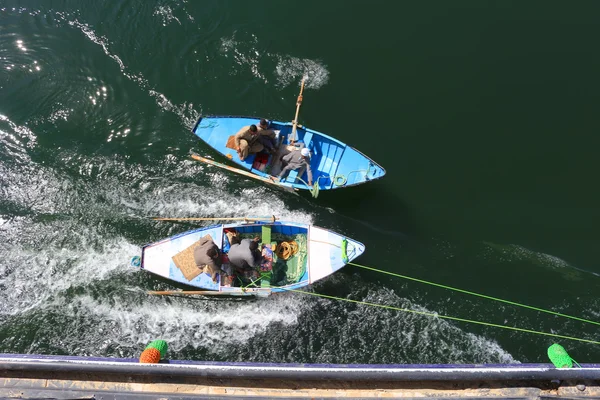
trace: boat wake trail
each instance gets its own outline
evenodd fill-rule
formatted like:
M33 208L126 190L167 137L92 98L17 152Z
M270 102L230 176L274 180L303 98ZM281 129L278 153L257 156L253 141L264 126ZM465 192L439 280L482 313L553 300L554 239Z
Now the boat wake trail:
M335 300L314 297L297 293L288 293L289 298L297 301L300 307L296 325L288 326L273 321L271 328L243 346L236 346L231 353L237 355L238 361L249 360L257 362L279 361L284 362L294 362L298 360L315 363L382 363L386 364L407 363L471 363L475 360L482 363L516 363L515 359L495 342L480 336L465 332L453 324L440 319ZM314 287L315 292L344 297L355 300L426 312L432 312L407 299L400 297L392 291L370 284L366 285L357 278L337 273Z
M513 263L526 261L534 265L552 270L558 273L562 273L566 279L575 280L579 280L584 279L585 274L590 274L600 278L600 274L577 267L558 257L548 254L531 250L519 245L513 244L497 244L489 242L485 242L488 251L492 254L499 256L501 260L506 263Z
M276 193L250 185L246 187L230 180L224 175L187 160L181 161L170 155L146 167L126 162L126 158L92 156L88 157L67 151L58 151L49 166L0 162L0 307L0 336L11 338L2 342L0 350L12 352L53 351L57 349L73 354L137 355L143 342L152 337L167 337L175 350L193 349L222 354L230 341L246 341L273 321L286 324L295 322L296 314L285 311L288 306L284 300L260 304L207 304L180 299L149 298L145 290L170 287L151 276L129 266L130 257L139 253L140 245L193 228L191 224L176 224L152 221L150 217L159 216L183 217L269 215L312 223L312 214L288 209ZM64 332L78 332L67 341L63 340Z
M27 153L28 149L35 147L37 139L34 133L27 126L20 126L11 121L7 116L0 114L0 155L3 158L17 160L21 163L25 164L29 162L30 158Z
M115 354L114 347L118 347L118 353L136 357L148 342L157 338L161 338L169 342L170 357L184 359L188 351L202 354L203 359L216 359L228 355L231 346L245 346L259 335L265 334L273 323L282 326L292 326L298 322L296 309L300 307L297 301L281 298L276 298L258 302L214 302L180 298L149 297L144 293L113 293L109 298L95 298L91 295L80 296L75 300L55 305L62 309L65 320L75 320L84 315L94 323L86 333L86 339L95 339L102 342L106 332L110 332L110 338L97 350L102 353ZM73 350L79 346L75 343L69 343Z
M0 248L0 256L3 260L0 266L0 316L13 316L45 308L55 299L62 297L71 290L93 286L97 283L115 278L121 273L127 271L127 256L135 252L137 247L121 237L108 237L101 228L88 226L72 221L51 221L44 224L43 232L40 232L39 222L26 218L0 219L0 234L4 242ZM14 241L4 241L11 237L18 238Z
M77 19L69 20L69 16L59 12L57 14L71 26L80 30L88 39L102 48L105 54L117 63L122 74L130 80L137 83L141 89L145 90L150 96L154 98L158 106L164 111L172 112L179 117L181 123L186 127L191 129L193 125L200 115L200 111L196 110L193 103L184 102L183 104L175 105L163 94L157 91L141 73L133 73L124 63L118 55L111 52L109 40L105 37L97 35L93 29L86 23L81 22ZM162 15L164 10L159 13Z
M137 356L149 339L160 337L168 340L174 357L185 358L205 354L207 358L222 358L232 344L242 345L275 323L286 326L297 322L297 301L283 297L255 303L207 303L182 299L148 297L147 290L169 287L164 282L129 266L131 256L139 254L140 245L198 226L153 221L150 217L219 217L270 216L307 223L313 223L313 214L287 207L280 193L197 163L159 152L140 163L131 160L131 155L99 155L93 151L81 151L82 138L61 136L66 146L40 148L37 136L27 125L43 131L49 121L49 132L57 132L57 123L66 122L83 107L97 107L121 94L106 84L86 76L77 76L83 99L53 106L45 118L38 115L22 125L15 124L8 116L0 115L0 305L0 351L24 353L66 353L76 355ZM192 127L200 112L190 103L175 104L153 87L141 73L131 71L106 37L96 33L79 15L56 12L57 23L77 29L117 64L121 74L151 96L161 110L175 114L183 126ZM108 113L109 129L114 128L106 141L135 135L125 116ZM101 118L100 112L89 112L85 116Z

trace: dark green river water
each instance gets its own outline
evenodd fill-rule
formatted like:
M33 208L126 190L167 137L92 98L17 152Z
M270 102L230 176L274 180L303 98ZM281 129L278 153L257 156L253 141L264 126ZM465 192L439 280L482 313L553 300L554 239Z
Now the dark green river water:
M167 340L171 359L331 363L484 363L547 362L546 348L560 342L578 362L600 362L600 347L596 345L290 293L251 302L206 301L148 296L146 290L176 288L128 265L142 245L197 226L152 221L149 217L204 217L266 215L316 224L345 234L367 245L360 264L593 320L600 320L600 277L598 151L600 145L598 109L600 99L599 2L442 0L372 1L262 1L206 0L0 1L0 352L136 357L151 339ZM299 122L351 144L388 170L383 180L319 195L319 199L289 194L190 160L189 149L222 161L190 132L199 115L252 115L286 121L293 119L301 76L308 76ZM599 341L597 326L470 296L350 266L308 289L329 295Z

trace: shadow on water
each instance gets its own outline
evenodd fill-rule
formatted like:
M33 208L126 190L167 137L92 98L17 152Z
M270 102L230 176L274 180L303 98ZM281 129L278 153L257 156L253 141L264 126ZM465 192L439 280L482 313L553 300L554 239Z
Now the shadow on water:
M350 220L381 234L393 236L401 240L406 240L419 234L419 228L412 209L400 198L387 190L382 182L376 181L357 186L328 191L321 191L317 199L312 199L315 204L332 209L337 213Z

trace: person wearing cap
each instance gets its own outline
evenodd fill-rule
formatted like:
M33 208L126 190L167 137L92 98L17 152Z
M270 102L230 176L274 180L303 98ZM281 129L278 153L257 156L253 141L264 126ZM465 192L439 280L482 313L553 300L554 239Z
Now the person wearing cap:
M249 154L254 154L259 152L263 150L264 145L258 141L259 135L256 125L252 124L253 125L242 127L235 136L235 144L237 151L240 160L244 161Z
M310 164L310 152L307 148L303 148L300 150L294 150L289 153L281 158L281 162L283 168L279 174L277 179L281 180L289 171L302 169L306 169L308 180L308 185L312 187L312 172ZM300 177L300 171L299 174Z
M276 141L276 135L274 129L268 129L269 123L265 118L261 119L257 128L259 135L258 141L271 153L275 153Z

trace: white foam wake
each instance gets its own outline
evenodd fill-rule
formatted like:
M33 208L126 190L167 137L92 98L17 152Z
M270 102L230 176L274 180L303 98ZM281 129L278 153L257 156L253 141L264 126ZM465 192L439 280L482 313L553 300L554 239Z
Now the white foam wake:
M105 54L117 63L122 74L129 79L137 83L142 89L147 90L148 94L153 97L160 108L165 111L172 112L177 115L184 126L191 128L200 115L200 111L195 110L193 104L186 102L180 105L174 105L162 94L156 91L150 84L146 78L140 73L134 73L130 71L119 56L110 51L110 45L108 39L105 37L97 35L91 27L87 23L83 23L76 19L67 21L69 25L77 28L90 40L94 43L102 47Z
M95 327L86 332L85 340L97 343L94 339L101 339L108 333L111 339L107 344L117 343L122 347L127 348L127 355L135 357L148 342L160 338L168 342L171 356L186 348L201 349L214 355L227 354L231 345L244 345L257 335L265 333L271 323L279 323L289 327L297 323L299 305L297 300L280 297L273 297L256 302L212 302L181 298L149 297L144 293L129 293L125 299L118 295L111 299L106 298L96 299L86 295L69 302L58 301L55 305L68 317L73 319L83 316L97 322ZM103 353L101 347L94 352ZM66 346L78 346L75 342Z
M318 89L324 86L329 81L329 72L324 64L319 60L315 60L271 53L261 53L257 36L253 34L246 40L237 40L234 33L233 37L222 38L220 50L225 57L232 58L240 68L229 71L233 75L245 72L247 68L255 78L261 79L265 83L270 83L267 77L271 72L277 77L276 86L281 89L294 84L299 84L303 77L306 77L305 87L313 89ZM275 63L275 70L271 68Z
M83 287L110 280L114 274L132 270L128 266L129 258L139 252L139 244L116 232L115 226L133 223L137 230L147 231L146 242L156 238L150 219L155 216L184 217L241 217L251 215L276 215L280 218L311 223L313 215L288 209L277 193L254 187L232 190L228 186L228 178L221 172L206 171L203 166L187 161L177 161L170 155L147 169L125 163L117 158L75 156L67 152L59 152L56 157L65 160L66 175L33 163L23 167L0 165L0 201L19 211L23 216L3 216L0 222L0 285L13 290L0 292L0 314L16 314L40 306L54 295L76 287ZM159 225L155 228L166 235L181 229L178 225ZM200 184L189 182L188 177L195 178Z

